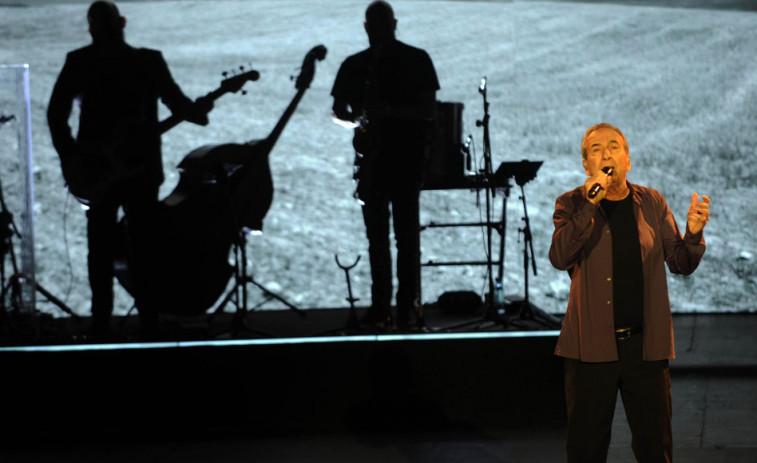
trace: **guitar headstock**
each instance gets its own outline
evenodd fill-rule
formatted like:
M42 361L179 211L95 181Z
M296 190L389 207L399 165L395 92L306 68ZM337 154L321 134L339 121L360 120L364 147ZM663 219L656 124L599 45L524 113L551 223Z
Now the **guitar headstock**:
M310 50L305 57L302 65L300 74L297 78L295 87L299 90L302 90L308 88L313 79L315 70L315 60L321 61L326 58L327 50L324 45L318 45Z
M222 93L234 93L240 90L247 81L255 81L259 79L260 73L255 70L244 71L244 67L240 65L241 74L236 74L229 77L227 71L222 74L225 78L222 81L218 90Z

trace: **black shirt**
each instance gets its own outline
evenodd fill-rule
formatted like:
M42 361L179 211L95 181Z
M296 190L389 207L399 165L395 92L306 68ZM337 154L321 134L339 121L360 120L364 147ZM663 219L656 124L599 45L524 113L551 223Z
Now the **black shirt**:
M347 58L342 64L337 74L331 94L336 99L346 102L355 114L361 114L365 106L370 106L371 98L392 105L409 105L420 102L422 92L439 90L439 82L432 62L427 52L396 40L383 45L379 49L369 48ZM425 141L428 122L420 120L381 119L379 123L382 149L381 154L387 162L401 164L408 154L419 152Z
M633 207L632 195L630 193L625 199L618 201L613 201L605 199L601 201L601 206L607 218L612 236L613 296L614 317L615 329L620 328L643 325L643 281L641 251L637 224Z

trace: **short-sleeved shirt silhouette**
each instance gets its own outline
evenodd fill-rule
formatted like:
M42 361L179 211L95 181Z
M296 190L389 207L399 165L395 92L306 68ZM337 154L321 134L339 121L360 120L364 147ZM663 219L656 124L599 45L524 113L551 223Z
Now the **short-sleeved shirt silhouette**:
M380 53L376 55L377 48L370 48L348 57L342 64L338 72L331 94L336 99L346 102L351 107L353 114L360 114L368 101L374 96L379 100L390 105L422 103L422 93L439 90L439 82L432 62L428 54L423 50L395 40L380 47ZM410 153L419 153L422 149L428 127L428 121L385 118L379 121L381 145L380 163L400 167ZM368 85L376 85L371 90ZM376 92L371 96L366 92Z

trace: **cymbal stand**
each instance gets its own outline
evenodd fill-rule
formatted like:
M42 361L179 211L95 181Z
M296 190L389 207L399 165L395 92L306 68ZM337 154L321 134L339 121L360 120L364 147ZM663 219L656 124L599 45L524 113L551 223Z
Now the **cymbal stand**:
M264 295L264 299L251 309L255 310L272 299L278 300L290 309L304 317L305 313L293 304L255 280L252 275L247 274L247 265L248 261L246 249L247 242L245 230L240 230L237 241L233 243L234 249L234 285L219 304L211 316L210 320L223 310L230 301L235 305L236 310L232 324L232 331L250 331L270 336L270 334L250 329L247 325L247 316L249 312L247 297L248 296L247 283L251 284L258 288Z

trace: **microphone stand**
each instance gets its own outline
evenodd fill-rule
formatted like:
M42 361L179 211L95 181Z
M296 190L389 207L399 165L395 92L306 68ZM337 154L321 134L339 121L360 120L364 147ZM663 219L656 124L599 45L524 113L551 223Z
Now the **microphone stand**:
M524 279L524 301L519 313L520 317L524 319L533 319L533 314L529 299L529 274L528 269L529 259L532 265L533 275L537 276L537 271L533 248L533 239L530 226L530 221L527 210L526 199L523 185L519 185L521 189L521 197L524 213L523 222L524 220L524 227L519 229L519 233L523 233L524 241L523 257Z
M490 298L487 307L486 315L491 315L491 310L494 304L494 284L492 272L492 263L491 259L492 245L492 230L490 225L491 217L491 208L490 187L489 180L492 174L491 147L489 125L489 103L487 97L487 81L486 76L484 76L479 87L479 93L482 95L484 115L482 119L476 121L476 127L483 127L483 147L484 169L480 173L482 177L484 185L486 201L487 250L487 274Z
M492 202L497 190L492 183L493 173L489 124L490 117L489 110L489 103L487 97L487 78L483 75L478 92L482 95L484 115L482 119L476 121L476 127L483 127L483 149L484 169L478 172L484 186L486 200L487 254L487 272L489 295L484 315L485 320L506 323L500 316L498 310L503 309L504 299L502 284L502 273L501 268L504 246L500 250L500 270L496 282L493 273L492 246L492 229L496 228L504 241L504 229L503 224L493 224L492 219ZM505 212L503 203L503 218Z
M513 313L514 316L511 320L515 326L519 325L518 321L525 321L536 322L548 329L558 329L562 326L559 318L547 313L531 304L529 298L529 263L531 264L533 275L537 276L537 270L535 256L533 248L533 240L527 208L526 199L524 188L525 180L516 176L516 183L521 187L521 193L520 198L523 205L523 218L524 226L518 230L523 236L524 241L523 254L524 284L524 298L520 303L520 307L517 308L518 302L510 302L508 312Z
M509 193L509 179L506 184L502 210L502 221L494 223L492 219L492 203L496 190L492 165L490 133L489 128L489 103L487 97L487 79L484 75L478 90L482 96L484 114L482 119L476 121L476 127L483 127L483 148L484 168L476 173L475 185L477 190L481 189L485 190L486 202L486 220L479 224L487 227L486 238L486 260L489 295L488 300L485 301L484 312L482 320L467 322L447 327L444 330L453 330L463 328L472 324L478 324L478 329L482 329L483 322L490 321L495 324L507 326L508 320L504 317L505 301L502 284L502 277L504 257L505 222L506 205L505 201ZM498 264L499 270L496 282L493 273L492 237L492 229L496 229L500 236L499 260Z

